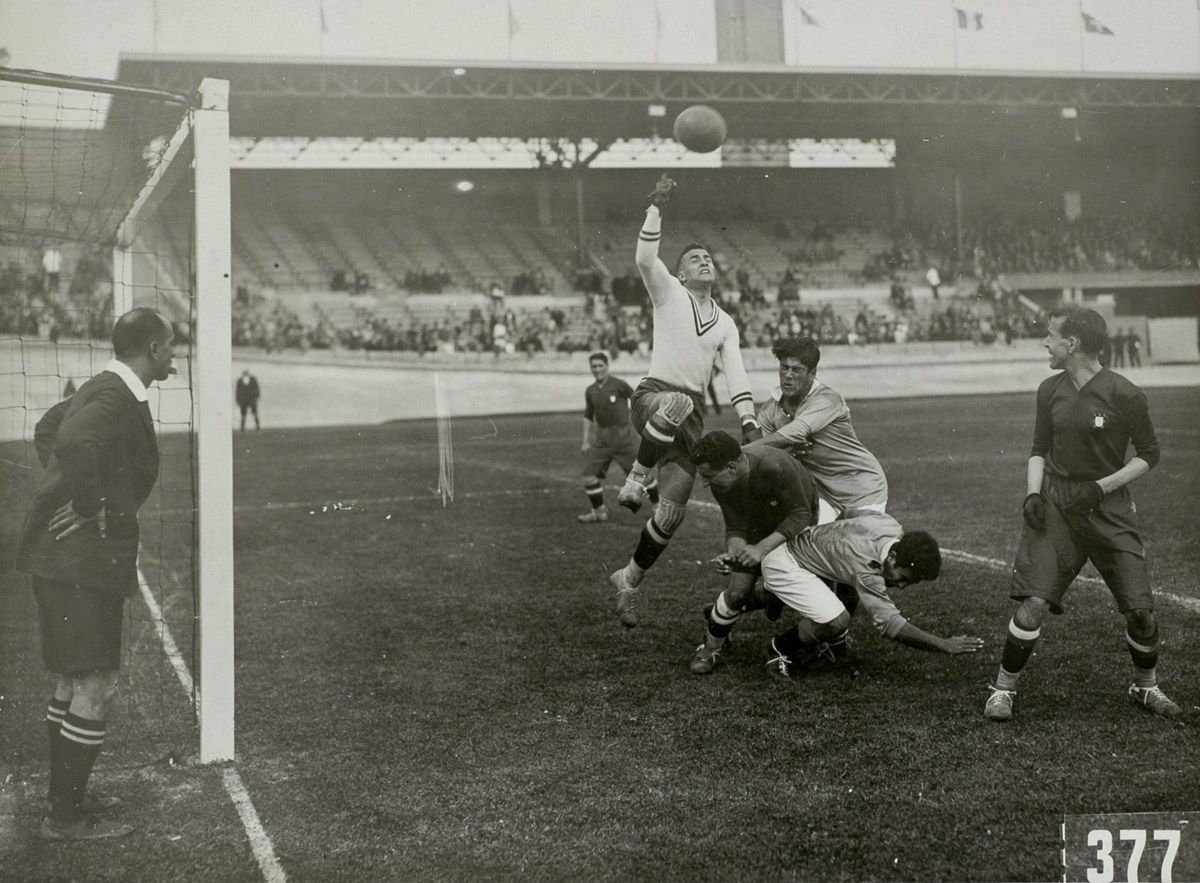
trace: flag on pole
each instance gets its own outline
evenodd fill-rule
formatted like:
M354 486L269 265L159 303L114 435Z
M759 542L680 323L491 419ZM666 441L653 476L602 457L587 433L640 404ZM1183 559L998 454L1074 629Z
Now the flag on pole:
M513 11L511 1L507 4L508 12L508 27L510 43L513 38L520 29L519 23Z
M820 27L819 23L805 8L797 6L798 10L799 11L802 23L807 26L811 26Z
M327 25L323 2L319 0L318 4L319 10L319 14L320 30L322 34L328 33L329 31Z
M958 7L954 7L957 19L957 24L960 29L966 29L983 30L983 13L975 12L969 12Z
M1081 12L1084 28L1086 32L1102 35L1114 35L1114 32L1098 20L1086 13Z

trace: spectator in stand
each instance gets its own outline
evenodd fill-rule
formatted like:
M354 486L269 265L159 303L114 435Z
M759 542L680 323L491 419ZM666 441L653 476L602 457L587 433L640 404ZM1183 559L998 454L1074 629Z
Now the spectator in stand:
M45 289L48 293L55 294L59 292L62 263L62 255L58 248L52 246L44 251L42 262L45 275Z
M939 289L941 285L941 279L940 274L936 266L930 266L926 273L926 280L930 288L932 295L935 300L939 299Z

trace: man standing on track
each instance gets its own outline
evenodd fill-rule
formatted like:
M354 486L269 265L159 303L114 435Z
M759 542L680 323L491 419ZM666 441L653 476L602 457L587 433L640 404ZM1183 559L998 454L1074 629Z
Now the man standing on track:
M616 611L623 625L631 628L639 624L635 608L642 580L683 522L696 473L689 452L701 435L704 396L716 362L720 359L733 406L742 424L743 442L760 437L749 381L742 361L738 330L733 320L711 297L717 271L708 248L694 243L685 247L677 262L674 276L657 254L661 235L661 213L670 202L676 185L665 173L655 187L639 236L635 261L653 305L653 348L648 376L637 387L632 402L634 426L641 434L638 456L618 496L618 503L636 512L645 497L649 473L657 464L660 500L642 532L632 557L624 567L611 574L610 581L616 591Z

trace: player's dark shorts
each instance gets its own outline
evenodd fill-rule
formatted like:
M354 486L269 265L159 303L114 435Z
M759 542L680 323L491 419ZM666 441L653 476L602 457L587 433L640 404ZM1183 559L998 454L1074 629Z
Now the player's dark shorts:
M1086 562L1090 560L1104 579L1122 613L1136 609L1153 609L1153 598L1132 496L1126 486L1104 496L1096 509L1083 516L1067 514L1061 509L1080 493L1084 483L1046 474L1041 492L1045 499L1046 529L1037 532L1025 525L1016 559L1010 589L1011 598L1039 597L1049 601L1053 613L1063 613L1062 601L1069 587Z
M681 393L688 396L693 402L693 410L676 431L674 444L658 463L675 462L690 475L695 476L696 469L690 458L690 452L703 434L703 423L704 399L702 394L689 391L649 378L644 378L637 387L631 400L631 407L633 424L638 433L642 433L648 421L661 407L666 394Z
M69 675L92 671L110 671L119 669L125 596L121 593L101 590L34 576L33 589L38 608L43 665L50 673Z
M625 472L629 472L637 455L640 438L631 425L627 424L623 427L600 427L593 443L586 454L583 470L583 476L604 479L611 463L615 460Z

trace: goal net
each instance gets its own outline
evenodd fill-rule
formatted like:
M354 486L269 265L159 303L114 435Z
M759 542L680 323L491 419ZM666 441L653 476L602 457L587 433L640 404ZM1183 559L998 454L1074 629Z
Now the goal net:
M232 758L232 588L229 443L229 292L228 131L225 84L207 80L195 94L175 94L117 83L0 69L0 460L6 504L2 529L7 546L22 522L43 470L31 441L43 413L101 370L112 356L109 338L115 318L133 307L153 307L175 325L177 375L149 389L160 449L160 478L141 512L140 593L127 604L119 695L120 732L133 761L140 752L198 753L202 761ZM31 603L21 607L10 598L6 628L23 648L20 668L34 675L39 665ZM24 577L4 569L3 578L19 584ZM215 543L222 547L214 558L204 550ZM206 352L194 345L200 339L212 344Z

